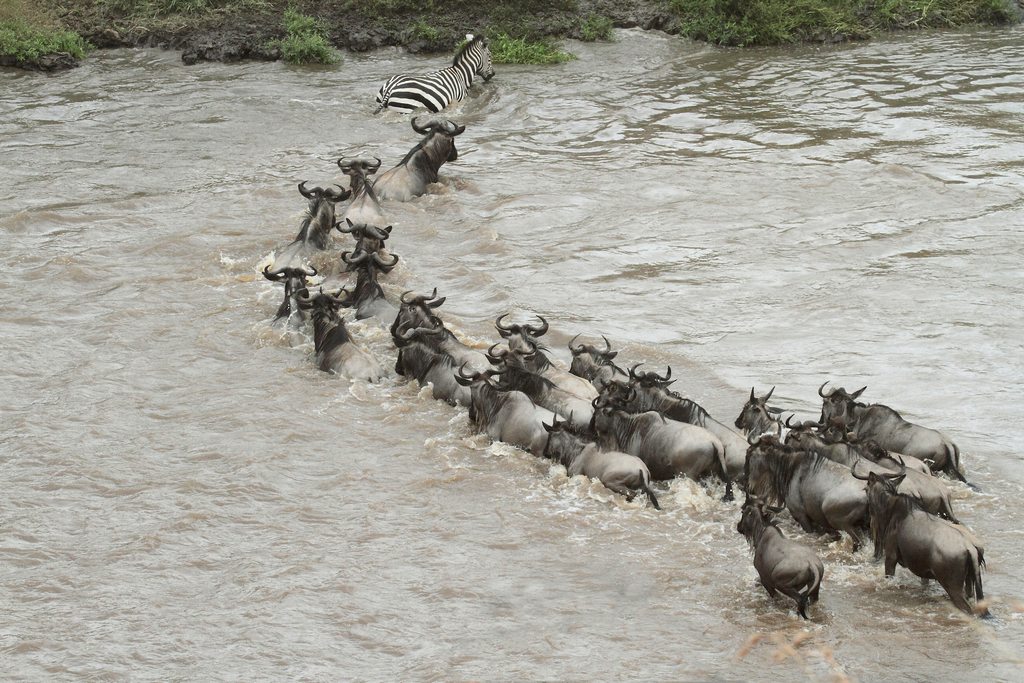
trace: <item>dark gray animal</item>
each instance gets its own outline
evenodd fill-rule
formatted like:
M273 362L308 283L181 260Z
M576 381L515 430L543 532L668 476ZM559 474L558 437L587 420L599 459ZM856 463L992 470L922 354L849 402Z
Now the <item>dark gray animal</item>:
M726 492L723 500L733 500L732 483L727 473L724 455L725 449L721 441L706 429L690 424L667 419L660 413L653 411L631 414L615 408L600 397L593 402L592 428L599 438L598 443L607 450L618 450L639 457L648 467L653 478L657 480L670 480L682 474L698 482L706 476L717 476L726 483Z
M430 300L423 300L413 297L407 303L403 302L395 322L391 327L392 337L397 347L401 347L406 342L408 330L419 328L436 330L437 334L425 336L424 340L430 347L451 357L455 368L465 364L472 373L484 372L492 367L486 354L461 342L445 325L441 318L434 313L432 309L438 307L444 302L444 298L438 299L434 297ZM402 298L407 299L408 292Z
M385 200L408 201L425 193L429 184L438 182L438 171L445 162L454 162L459 158L454 138L464 132L465 128L446 119L437 117L428 118L421 123L418 116L410 120L414 131L424 136L395 167L381 174L372 185L378 199Z
M388 273L398 264L399 256L392 253L390 262L386 260L377 252L360 251L355 253L343 252L341 257L349 269L357 271L357 281L355 289L350 294L345 290L348 297L344 305L357 309L356 319L375 317L388 326L397 318L398 309L387 300L378 282L379 273Z
M440 326L412 328L405 331L399 347L395 368L396 374L415 378L421 386L431 385L433 398L455 404L470 406L472 398L471 390L457 382L457 369L450 355L431 346L429 338L444 334L444 328Z
M493 369L478 373L468 373L465 366L459 368L455 381L471 390L469 417L479 430L488 434L490 438L528 451L538 457L544 454L548 439L545 422L555 420L554 414L534 403L527 395L517 391L502 391L491 381L491 377L501 374L503 370Z
M298 296L299 306L313 310L311 315L314 328L314 339L317 367L322 371L331 372L354 379L376 382L384 375L374 356L353 341L344 323L344 319L339 316L337 310L344 302L337 296L321 292L314 297Z
M879 462L865 461L859 448L846 442L828 443L812 430L819 425L810 421L796 425L789 418L785 424L790 430L784 443L801 450L813 452L851 468L859 464L867 471L874 471L878 473L890 473L896 470L906 472L902 493L919 498L924 508L930 512L944 516L954 522L959 523L952 510L950 489L935 477L915 471L908 471L903 463L890 460L895 467L889 467Z
M591 402L561 388L545 377L536 373L530 372L516 364L502 363L505 372L502 373L499 386L504 390L514 390L523 392L538 405L569 420L573 430L579 433L589 433L594 410ZM492 353L491 362L496 361ZM511 357L517 355L509 353Z
M754 496L748 496L743 506L741 518L736 530L745 536L754 554L754 565L759 575L761 584L773 599L778 591L796 601L798 614L807 620L806 608L809 604L817 602L824 569L822 562L813 551L785 537L773 520L773 514L783 508L770 508Z
M871 439L886 450L913 456L932 463L932 471L943 471L966 483L959 464L960 453L958 447L947 437L938 431L905 421L896 410L881 404L864 404L856 401L867 387L862 388L850 394L840 387L827 394L823 393L826 382L817 390L823 401L820 423L826 423L834 417L843 418L849 429L860 439Z
M768 406L767 402L773 394L775 387L762 397L756 397L754 387L752 387L749 398L734 423L736 428L742 430L744 434L757 436L774 432L781 434L783 425L779 417L783 410L779 408Z
M403 293L400 298L399 311L390 331L398 346L399 336L410 329L426 326L432 327L438 319L433 311L445 303L446 297L437 297L437 288L435 287L430 295L420 295L410 290Z
M973 611L967 598L973 593L979 604L984 599L981 572L985 565L984 550L974 535L964 527L942 519L924 510L916 498L898 493L902 475L879 474L872 472L863 478L867 481L867 495L875 538L876 556L884 555L885 576L893 576L898 563L926 581L934 578L941 584L956 607L969 614L977 610L981 616L989 616L988 609L980 605Z
M661 509L655 493L651 488L651 474L646 464L638 457L618 451L602 451L595 443L586 441L564 429L566 422L559 422L555 419L550 425L544 423L544 428L548 433L543 456L562 464L570 477L580 475L599 480L605 486L611 490L626 496L631 501L638 491L645 493L655 509Z
M265 278L273 282L284 282L284 298L277 311L273 323L276 324L283 320L297 324L302 322L306 316L295 298L300 295L308 295L308 277L316 276L317 270L311 266L305 266L297 268L287 268L271 271L269 265L262 271Z
M366 158L355 158L346 160L344 157L337 160L337 164L342 172L350 178L350 185L352 200L344 215L345 220L350 220L355 224L360 224L376 226L384 226L386 222L379 200L368 177L378 171L382 160L375 157L371 160Z
M863 530L868 526L867 503L865 489L853 476L849 468L819 455L784 445L775 436L763 435L759 437L748 437L751 447L748 452L745 476L748 495L755 495L771 504L784 504L801 528L808 532L847 532L853 540L855 552L863 543Z
M339 187L338 191L317 187L306 189L304 180L298 187L301 194L308 199L308 206L298 234L294 240L275 255L271 268L275 271L281 271L287 268L300 268L307 265L309 260L316 252L326 250L330 244L330 236L335 220L335 203L348 197L350 192Z
M595 346L587 344L574 345L575 340L581 335L576 335L569 343L568 347L572 355L570 370L572 374L587 380L600 392L610 383L614 381L628 383L629 377L627 373L613 362L618 352L612 350L608 338L601 336L605 343L605 349L600 349Z
M630 381L628 387L631 391L623 392L621 386L609 385L607 395L615 397L619 408L631 413L640 413L653 410L673 420L703 428L716 436L725 448L726 475L731 479L742 476L748 444L746 440L730 427L712 417L706 410L694 401L684 398L668 388L675 380L671 380L672 371L670 366L664 377L652 372L637 371L638 364L629 369Z
M495 319L495 326L500 335L507 340L508 352L501 352L496 349L497 345L491 347L490 355L492 362L504 361L522 368L529 372L542 376L564 391L589 403L600 394L588 380L561 369L544 353L545 348L538 342L538 338L545 334L549 328L547 321L541 316L537 316L541 322L540 326L505 324L501 321L509 314L504 314Z

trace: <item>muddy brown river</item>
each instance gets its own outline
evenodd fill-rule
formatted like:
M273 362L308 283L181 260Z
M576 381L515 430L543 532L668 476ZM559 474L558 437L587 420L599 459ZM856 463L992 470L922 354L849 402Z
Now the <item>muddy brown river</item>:
M866 550L802 532L785 516L783 531L815 548L826 564L821 599L805 622L758 587L747 544L735 530L739 506L686 480L659 485L662 512L472 432L464 409L447 406L393 373L380 385L353 384L314 369L310 339L270 327L281 290L258 275L262 258L294 238L305 206L295 183L341 181L334 162L340 155L370 154L393 166L418 139L400 114L372 116L374 91L389 74L437 68L445 59L378 50L324 70L263 64L182 66L177 52L98 51L78 69L53 77L0 69L0 227L6 266L0 274L5 387L0 423L0 669L5 680L815 680L1016 681L1024 677L1024 476L1021 396L1024 389L1024 28L888 36L863 45L724 51L653 32L618 31L615 44L569 44L579 60L555 67L506 66L449 115L467 127L440 186L410 204L384 203L401 263L387 279L387 293L436 287L449 298L440 312L460 335L481 346L497 340L491 321L501 312L548 317L553 354L563 362L573 334L608 335L623 361L672 366L679 390L731 423L753 385L804 420L818 417L817 386L827 379L948 433L960 446L967 475L982 491L951 483L957 513L984 541L993 621L961 616L935 583L926 587L904 569L888 580ZM395 356L386 330L370 321L350 326L390 372Z

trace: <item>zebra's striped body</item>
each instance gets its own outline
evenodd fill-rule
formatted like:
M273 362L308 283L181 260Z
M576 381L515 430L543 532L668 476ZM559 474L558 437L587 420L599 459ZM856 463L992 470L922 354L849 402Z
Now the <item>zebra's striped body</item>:
M456 55L451 66L423 76L398 75L391 78L380 88L376 96L378 111L387 108L403 112L410 112L422 107L434 113L439 112L450 104L464 99L476 75L481 75L486 82L494 75L488 43L481 35L472 38Z

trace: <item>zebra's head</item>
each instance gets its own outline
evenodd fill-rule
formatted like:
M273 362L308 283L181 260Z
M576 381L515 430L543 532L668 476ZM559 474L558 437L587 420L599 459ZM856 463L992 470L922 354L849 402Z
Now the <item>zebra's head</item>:
M495 75L492 62L492 57L487 39L483 36L475 36L467 33L467 41L456 55L453 61L453 66L465 65L471 67L473 73L482 77L485 83Z

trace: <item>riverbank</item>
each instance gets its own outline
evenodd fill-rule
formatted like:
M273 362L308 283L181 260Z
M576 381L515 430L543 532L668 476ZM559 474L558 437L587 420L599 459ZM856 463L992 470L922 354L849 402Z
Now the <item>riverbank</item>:
M73 66L89 48L152 47L181 50L184 63L205 61L278 60L328 62L338 59L333 49L361 52L387 46L401 46L412 52L450 52L467 32L479 32L547 46L561 37L589 40L607 38L612 27L656 29L723 46L737 46L861 40L883 31L954 27L972 24L1002 25L1021 21L1021 0L936 0L930 3L906 0L878 3L871 0L756 0L744 3L727 0L527 0L485 5L452 0L423 3L416 0L340 0L318 3L301 0L71 0L57 9L41 10L23 0L0 0L0 64L48 70ZM296 34L287 13L301 18L307 31ZM48 38L59 35L60 43Z

